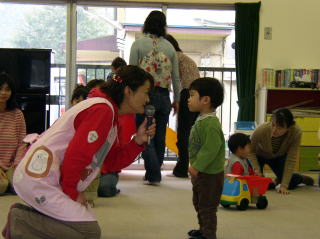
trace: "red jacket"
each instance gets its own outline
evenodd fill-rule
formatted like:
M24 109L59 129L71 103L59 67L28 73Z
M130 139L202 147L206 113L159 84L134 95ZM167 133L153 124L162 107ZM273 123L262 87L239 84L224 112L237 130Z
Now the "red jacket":
M112 110L106 104L96 104L84 110L77 115L74 121L75 134L72 140L71 140L65 153L64 160L61 166L61 186L64 192L74 200L77 198L79 193L76 188L79 181L84 171L85 167L91 163L94 154L100 149L106 138L112 126ZM138 154L144 150L144 146L137 145L134 140L132 140L126 144L120 144L119 139L117 138L105 160L102 167L102 172L116 172L130 165L134 161ZM114 110L114 124L118 125L118 110L116 105L111 98L107 96L97 89L93 89L90 94L90 97L103 97L107 99L112 103ZM92 143L88 143L88 133L91 131L95 131L99 137Z

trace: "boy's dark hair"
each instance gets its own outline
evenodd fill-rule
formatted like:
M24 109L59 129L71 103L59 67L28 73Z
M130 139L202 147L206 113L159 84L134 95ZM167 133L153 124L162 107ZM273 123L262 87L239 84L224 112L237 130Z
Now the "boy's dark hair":
M239 147L244 148L246 145L251 143L250 136L247 135L242 133L235 133L229 137L228 143L228 147L230 151L234 154L236 153L236 152Z
M272 116L272 120L275 120L276 124L281 127L289 127L295 124L295 122L292 114L290 110L285 108L282 108L275 111Z
M79 84L77 84L73 91L71 99L71 102L76 99L81 98L79 97L83 97L83 99L86 99L89 93L90 89L86 86Z
M168 34L167 34L165 38L168 40L175 49L177 52L182 52L182 50L181 50L177 41L172 35Z
M86 87L89 88L89 91L94 88L102 86L105 82L103 79L94 79L90 80L87 84Z
M167 24L166 21L166 17L164 13L160 11L155 10L150 13L145 20L143 28L143 33L147 33L155 35L159 37L165 37L166 35L166 28Z
M124 66L120 68L116 75L110 80L105 83L105 84L101 86L100 90L112 98L119 108L119 106L123 102L124 96L124 90L127 85L133 92L134 92L147 81L151 82L150 83L150 91L154 85L154 80L151 74L145 71L139 67L132 65L127 65L129 66Z
M222 84L217 79L208 77L204 77L202 78L196 79L196 80L192 82L189 88L189 90L195 90L199 93L200 97L207 96L209 96L211 100L211 106L215 109L220 106L223 102L224 98L224 88Z
M18 107L17 103L16 102L16 88L14 82L10 76L7 73L4 72L0 73L0 87L2 87L6 82L11 90L11 95L7 102L6 103L6 110L12 110Z
M126 61L122 58L121 57L117 57L112 61L111 66L115 68L113 69L117 69L122 66L126 66L127 65Z

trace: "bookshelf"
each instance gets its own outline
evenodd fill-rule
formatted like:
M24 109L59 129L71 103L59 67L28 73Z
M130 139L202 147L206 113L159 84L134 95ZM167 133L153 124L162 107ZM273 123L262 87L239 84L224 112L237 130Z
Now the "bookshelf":
M288 88L290 87L290 83L299 81L300 82L304 82L313 83L314 88L318 85L320 84L320 69L286 69L278 70L271 68L263 68L261 74L261 80L259 83L259 87L265 87L272 88L270 87L284 88Z
M290 88L270 88L264 87L257 90L257 121L259 125L270 120L273 111L279 108L285 107L289 107L294 114L296 123L300 126L303 132L301 143L299 150L299 164L296 169L301 171L312 170L320 170L317 160L320 149L320 141L317 133L320 128L320 89ZM295 110L297 106L300 110ZM315 110L308 110L313 109Z

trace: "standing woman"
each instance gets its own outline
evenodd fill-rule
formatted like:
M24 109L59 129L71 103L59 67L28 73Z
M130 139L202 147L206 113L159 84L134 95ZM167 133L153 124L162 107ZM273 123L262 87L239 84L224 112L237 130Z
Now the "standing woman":
M132 44L129 63L134 65L138 65L153 75L155 82L155 87L154 91L150 92L150 102L155 108L155 112L154 116L157 125L156 134L154 138L142 154L146 171L145 178L146 184L157 185L161 182L161 173L160 169L163 163L164 158L166 129L169 119L171 108L173 108L175 114L178 110L180 87L178 62L175 49L173 47L164 37L166 36L166 16L160 11L152 11L145 20L143 28L144 35ZM171 85L173 85L174 98L174 102L171 104L169 93ZM142 121L144 115L137 115L136 119L138 126Z
M177 117L178 126L177 131L177 145L179 153L179 158L173 170L173 174L175 177L188 178L188 173L189 162L188 147L189 137L191 128L195 121L198 115L198 112L190 112L188 107L189 89L192 82L200 77L199 71L197 66L195 62L189 57L182 52L176 39L172 35L166 34L166 39L172 44L175 49L177 53L179 65L179 71L182 89L180 93L179 111Z
M10 77L5 73L0 73L0 142L0 194L7 192L12 192L12 178L14 169L23 155L25 148L25 144L23 143L23 139L26 134L26 126L24 117L22 112L17 108L16 99L16 93L14 83Z
M96 177L103 166L112 171L118 171L131 164L144 148L144 143L155 134L155 124L146 129L146 119L139 128L135 137L127 145L120 145L117 137L118 115L130 113L143 113L145 104L149 101L148 93L153 85L152 76L136 66L127 66L122 68L114 79L97 89L91 91L92 98L82 101L71 108L66 112L46 131L40 137L28 150L16 169L13 181L15 189L19 197L31 207L20 204L14 204L9 212L7 225L3 231L4 238L38 238L99 239L101 234L97 220L91 209L87 204L83 192L86 188Z
M249 158L258 174L263 175L263 168L265 164L269 165L276 176L276 189L278 193L284 194L288 194L290 190L296 188L298 184L303 183L309 185L313 185L313 178L293 172L297 159L298 149L300 145L302 132L299 126L295 124L292 113L288 109L282 108L273 113L271 122L263 124L256 129L252 135L251 140L251 152Z

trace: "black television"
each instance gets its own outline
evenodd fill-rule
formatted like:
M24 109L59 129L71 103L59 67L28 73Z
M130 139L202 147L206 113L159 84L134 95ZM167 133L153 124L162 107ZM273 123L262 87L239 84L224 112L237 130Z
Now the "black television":
M18 94L29 94L36 93L49 94L50 90L50 78L51 56L52 49L29 49L7 48L0 48L0 72L6 72L12 77L15 82Z

